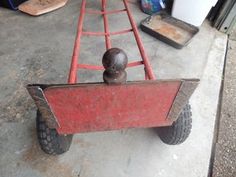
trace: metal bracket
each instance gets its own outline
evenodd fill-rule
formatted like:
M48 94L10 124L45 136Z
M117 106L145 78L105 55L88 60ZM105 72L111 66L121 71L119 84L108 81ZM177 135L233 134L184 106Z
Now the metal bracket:
M51 110L51 109L43 92L43 84L42 87L38 85L28 85L27 88L28 91L31 96L35 102L36 105L42 115L42 116L45 120L48 127L54 129L59 127L59 125L55 116Z
M171 108L167 117L167 119L173 121L177 120L179 115L184 107L187 103L194 91L198 85L199 84L199 80L197 79L193 80L183 80L183 81L175 98Z

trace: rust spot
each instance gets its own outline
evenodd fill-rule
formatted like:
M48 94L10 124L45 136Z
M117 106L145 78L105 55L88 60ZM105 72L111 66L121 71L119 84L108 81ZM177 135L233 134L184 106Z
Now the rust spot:
M175 28L171 26L166 24L161 24L163 25L159 28L156 28L155 31L160 33L161 34L165 36L171 37L173 39L178 40L182 37L178 30Z
M145 22L145 26L151 29L159 34L163 37L167 38L178 43L183 44L190 40L192 37L196 32L196 31L191 28L184 23L177 21L173 19L171 19L166 15L162 14L160 15L152 16L152 17L149 21Z

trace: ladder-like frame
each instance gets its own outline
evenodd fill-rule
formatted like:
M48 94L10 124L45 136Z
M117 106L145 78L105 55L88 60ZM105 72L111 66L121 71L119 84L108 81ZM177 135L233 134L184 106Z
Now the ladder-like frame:
M105 42L106 48L107 50L111 48L112 46L110 36L115 35L123 34L131 32L133 32L135 39L137 43L142 60L128 63L127 67L132 67L142 65L144 65L145 75L145 79L148 80L154 80L156 79L152 69L148 58L146 53L145 52L143 44L139 34L138 31L137 27L133 18L130 11L127 0L123 0L124 6L126 8L119 10L106 11L107 0L101 0L101 2L102 6L101 11L98 11L86 10L86 0L82 0L82 2L80 12L80 16L78 22L78 28L76 38L75 40L73 54L71 64L68 81L69 84L73 84L78 82L77 75L77 71L80 69L98 70L102 70L105 68L102 66L86 64L81 64L79 63L79 59L81 39L82 36L105 36ZM126 12L128 16L131 25L131 29L120 30L122 31L111 32L109 31L108 16L110 14L123 13ZM84 18L86 13L90 14L101 15L103 16L104 26L104 32L97 32L83 31L83 26Z

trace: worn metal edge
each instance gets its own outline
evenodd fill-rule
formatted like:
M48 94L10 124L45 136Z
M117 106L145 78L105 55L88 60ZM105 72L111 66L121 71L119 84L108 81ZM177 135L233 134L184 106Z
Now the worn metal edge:
M197 87L199 83L199 80L184 80L181 84L178 92L176 96L169 112L167 118L168 119L172 121L174 121L178 119L178 117L182 110L189 100L191 96Z
M106 86L110 87L115 86L121 86L115 84L107 85L106 83L102 82L95 82L93 83L84 83L66 84L30 84L26 87L32 87L36 86L41 88L42 90L46 90L52 88L56 88L73 87L79 87L96 86ZM135 81L129 81L120 85L124 85L141 84L148 84L146 83L153 84L167 82L177 82L190 81L194 82L195 81L199 81L199 79L165 79L161 80L161 79L159 80L153 80Z
M42 115L42 117L45 121L48 127L54 129L58 128L59 127L59 123L58 123L56 118L51 109L45 96L43 92L43 89L39 86L28 85L27 88L27 89L29 93L33 99L37 107Z

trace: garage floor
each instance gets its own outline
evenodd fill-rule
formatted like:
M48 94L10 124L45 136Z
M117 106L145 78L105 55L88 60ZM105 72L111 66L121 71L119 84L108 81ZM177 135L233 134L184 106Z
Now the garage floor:
M175 49L141 32L142 39L157 78L167 79L180 78L201 78L201 83L191 99L193 114L193 128L192 133L186 142L178 146L168 146L162 143L153 129L135 129L107 132L81 134L74 136L73 144L69 152L59 157L53 157L46 155L39 149L35 132L35 107L24 86L29 83L66 83L71 58L80 4L80 1L71 0L66 7L54 12L37 18L4 9L0 9L0 101L0 177L7 177L15 176L20 177L55 177L59 176L64 177L108 177L112 176L123 177L135 177L139 176L152 177L162 176L166 177L181 176L202 177L207 176L210 158L213 133L219 93L227 39L226 35L222 34L211 28L207 21L203 24L199 32L189 45L181 50ZM105 49L103 37L87 37L82 40L83 45L80 61L100 64L102 55ZM119 38L114 36L112 41L113 47L119 47L125 50L128 54L130 61L139 59L138 50L132 35L124 35ZM111 31L125 28L129 25L125 15L109 15ZM84 30L103 30L102 18L98 16L88 15L85 20L87 20ZM79 76L80 82L102 81L102 73L81 71ZM134 17L138 23L147 16L139 10L139 4L134 0L130 4ZM142 68L128 69L128 80L142 80L143 76ZM110 9L122 7L122 2L115 0L110 0L109 5ZM89 8L99 8L99 1L89 0Z

